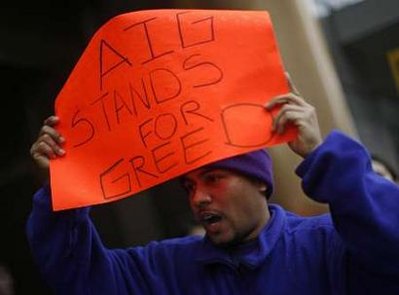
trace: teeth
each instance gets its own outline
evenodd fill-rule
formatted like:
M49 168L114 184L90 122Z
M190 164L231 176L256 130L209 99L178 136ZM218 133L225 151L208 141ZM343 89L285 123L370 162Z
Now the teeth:
M202 218L203 222L210 224L213 223L218 222L221 218L222 217L216 214L208 213L207 213L203 215L202 214Z
M206 214L203 218L203 220L207 221L213 218L214 215L210 214Z

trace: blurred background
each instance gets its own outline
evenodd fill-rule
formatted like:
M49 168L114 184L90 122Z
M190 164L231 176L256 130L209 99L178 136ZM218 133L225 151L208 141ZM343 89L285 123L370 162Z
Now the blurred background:
M0 294L51 294L40 277L31 258L25 235L25 224L31 208L32 195L38 186L29 153L30 145L35 139L44 119L53 113L54 100L92 35L105 21L118 14L142 9L165 8L182 8L268 10L271 14L285 66L302 95L317 108L323 135L335 128L340 129L363 142L372 153L380 156L398 171L399 161L399 0L193 0L189 1L177 0L131 0L49 1L3 1L0 5L0 81L1 85L0 128L1 132L0 159ZM125 247L144 244L151 240L188 234L193 223L186 198L176 183L170 182L132 198L93 208L92 214L105 244L110 247ZM299 214L312 215L326 212L328 208L310 201L301 192L300 183L293 171L300 160L283 145L271 149L275 164L275 177L277 189L272 200Z

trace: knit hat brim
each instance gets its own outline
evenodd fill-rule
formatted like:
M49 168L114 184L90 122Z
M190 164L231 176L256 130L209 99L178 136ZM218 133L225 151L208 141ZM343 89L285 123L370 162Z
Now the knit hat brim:
M270 156L266 151L262 149L225 159L217 161L213 163L206 165L207 168L228 169L242 174L248 177L256 179L266 184L266 196L268 199L272 195L274 186L273 178L272 165L272 160Z

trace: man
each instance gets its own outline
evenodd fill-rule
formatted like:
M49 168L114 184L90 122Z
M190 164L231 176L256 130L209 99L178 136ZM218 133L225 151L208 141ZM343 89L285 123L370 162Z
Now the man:
M283 105L273 122L273 132L282 133L287 123L296 125L299 132L297 139L289 144L290 148L305 159L295 171L302 179L303 190L314 200L329 204L332 214L306 218L297 216L267 201L273 189L271 161L267 153L259 151L216 162L185 174L181 180L187 191L193 213L206 230L205 238L193 236L150 243L146 246L126 249L108 249L104 247L89 217L89 208L51 212L49 186L45 186L35 194L32 212L27 225L27 233L34 256L45 279L58 294L288 294L399 294L399 187L372 172L369 155L363 146L339 132L333 132L322 141L314 108L297 95L291 93L274 98L265 107L269 110L278 105ZM62 136L53 128L59 119L51 116L45 123L37 140L32 146L31 153L39 167L47 172L49 159L65 155Z

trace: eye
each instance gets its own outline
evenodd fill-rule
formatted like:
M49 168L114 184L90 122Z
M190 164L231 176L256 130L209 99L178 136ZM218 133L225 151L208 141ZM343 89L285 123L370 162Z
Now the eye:
M216 185L224 178L224 174L221 172L213 171L205 174L203 178L205 183L209 185Z
M186 179L182 181L182 186L187 193L189 194L193 191L195 190L195 184L191 181L187 179Z

